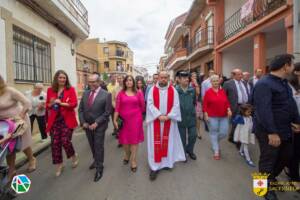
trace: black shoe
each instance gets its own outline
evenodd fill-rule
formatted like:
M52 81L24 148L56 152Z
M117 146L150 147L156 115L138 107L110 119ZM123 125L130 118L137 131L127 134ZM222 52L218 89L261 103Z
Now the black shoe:
M241 144L239 141L237 144L236 142L236 147L239 151L240 150Z
M202 136L198 136L196 137L200 140L202 140Z
M265 200L278 200L276 193L273 191L268 191L266 195L264 196Z
M101 179L103 175L103 171L98 171L95 173L94 182L97 182Z
M197 156L193 153L191 153L187 152L187 153L192 160L196 160L197 158Z
M231 143L236 144L233 139L234 138L230 138L227 140Z
M150 173L149 177L151 181L152 181L156 180L158 172L159 171L155 171L151 170Z
M124 145L120 144L117 144L119 145L116 147L120 148Z
M90 170L95 169L95 162L93 162L89 167Z
M129 160L123 159L123 164L126 165L129 163Z

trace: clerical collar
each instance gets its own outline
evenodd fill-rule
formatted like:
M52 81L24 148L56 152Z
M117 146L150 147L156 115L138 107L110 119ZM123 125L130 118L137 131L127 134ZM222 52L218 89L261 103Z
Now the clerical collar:
M161 87L158 82L156 85L159 89L167 89L169 86L169 82L165 87Z

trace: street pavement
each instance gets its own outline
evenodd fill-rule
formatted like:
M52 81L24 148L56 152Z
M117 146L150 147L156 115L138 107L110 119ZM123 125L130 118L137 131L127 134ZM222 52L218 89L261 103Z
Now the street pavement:
M212 153L208 136L205 132L202 140L197 140L195 147L195 152L199 158L196 161L190 160L186 163L177 163L173 169L161 171L154 182L149 181L149 170L147 162L147 156L146 141L140 145L138 156L138 172L132 173L129 165L124 166L122 162L123 156L123 150L117 147L117 140L111 136L112 128L111 123L106 134L105 145L105 165L103 178L97 183L93 183L94 171L88 169L92 161L90 150L85 134L81 131L75 134L73 138L73 143L80 158L79 166L75 169L71 169L71 161L67 160L65 168L61 177L55 177L55 169L52 164L50 148L38 156L38 169L34 172L28 175L32 182L29 193L18 195L18 200L251 200L262 199L255 196L252 190L252 178L251 174L258 169L249 167L239 155L234 145L225 140L221 142L221 150L222 158L219 162L212 159ZM300 194L293 192L278 192L278 196L280 200L289 200L300 199ZM257 164L259 152L256 144L251 150L255 163ZM17 172L25 174L26 165Z

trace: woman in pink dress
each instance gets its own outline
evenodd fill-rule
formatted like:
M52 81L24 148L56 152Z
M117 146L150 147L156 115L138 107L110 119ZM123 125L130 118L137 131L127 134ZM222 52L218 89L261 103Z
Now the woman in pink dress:
M120 129L119 134L119 143L122 144L125 152L125 156L123 162L125 165L131 162L131 171L136 173L137 169L137 163L136 158L137 154L138 144L144 141L143 120L142 113L144 112L145 108L144 98L142 93L136 90L136 87L134 79L131 75L125 77L123 84L123 90L119 92L116 101L116 105L114 117L114 124L117 129L121 128ZM119 127L118 120L119 116L123 121L122 127Z

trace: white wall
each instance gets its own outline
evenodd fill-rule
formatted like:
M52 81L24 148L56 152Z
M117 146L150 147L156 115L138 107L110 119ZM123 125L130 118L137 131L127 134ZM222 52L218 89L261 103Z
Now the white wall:
M3 19L1 17L0 19L0 73L2 77L3 77L5 81L6 79L7 74L6 69L6 50L5 33L5 23Z
M228 77L230 76L231 72L234 68L239 68L243 70L243 71L247 71L251 73L253 73L253 39L251 38L247 38L228 48L224 50L222 54L223 70L223 74Z
M54 58L55 66L56 70L61 69L65 70L68 74L72 85L75 86L77 82L76 67L76 57L71 55L71 46L72 40L67 36L61 32L51 24L44 20L44 19L37 15L28 8L15 0L0 0L0 6L4 7L12 13L14 18L32 28L36 31L50 38L51 37L55 38L57 44L53 47L54 49ZM52 72L53 74L56 72Z
M232 15L248 1L246 0L225 0L225 6L224 4L225 12L225 20L229 18Z
M267 61L268 61L274 57L274 56L279 54L283 54L287 52L287 44L286 33L284 29L279 31L268 33L266 35L266 49L267 47L266 53L266 57Z
M228 77L230 77L231 73L231 71L235 68L239 68L243 70L241 71L247 71L251 73L253 73L253 53L250 49L248 50L250 51L241 53L233 51L224 52L223 55L223 74Z

